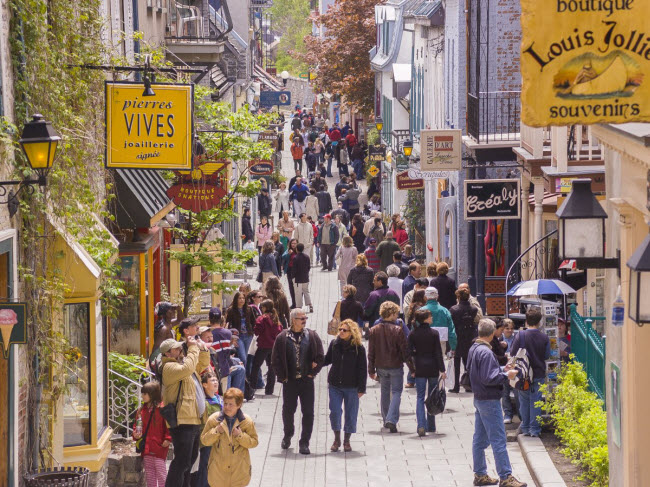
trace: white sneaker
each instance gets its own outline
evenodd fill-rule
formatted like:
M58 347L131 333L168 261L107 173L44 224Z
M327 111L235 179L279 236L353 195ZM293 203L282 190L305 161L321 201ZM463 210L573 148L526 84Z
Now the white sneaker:
M510 418L506 417L505 419L504 417L504 424L511 424L512 422L512 418Z

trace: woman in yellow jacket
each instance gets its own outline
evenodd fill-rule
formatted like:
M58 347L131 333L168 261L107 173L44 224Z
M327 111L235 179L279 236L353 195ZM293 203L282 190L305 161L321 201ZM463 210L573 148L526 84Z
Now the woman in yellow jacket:
M241 411L244 398L243 392L235 388L229 388L223 396L223 411L212 414L208 420L201 436L201 441L204 446L212 446L208 468L208 482L211 487L244 487L249 484L251 477L251 465L249 449L258 446L258 439L253 420Z

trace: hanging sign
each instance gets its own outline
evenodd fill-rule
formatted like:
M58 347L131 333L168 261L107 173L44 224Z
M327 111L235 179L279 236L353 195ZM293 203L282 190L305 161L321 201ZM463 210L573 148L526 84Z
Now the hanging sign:
M420 133L420 144L421 156L420 161L422 171L458 171L461 169L462 155L462 130L422 130Z
M260 107L287 106L291 105L291 91L260 91Z
M421 179L412 179L409 175L408 171L397 173L396 177L397 189L402 190L417 190L424 189L424 180L420 178Z
M376 146L372 145L368 147L368 162L381 162L386 160L386 148L381 146Z
M227 194L228 182L226 168L228 161L206 161L196 164L195 170L177 172L177 180L166 192L167 196L180 208L197 213L221 206L224 202L224 198Z
M523 122L530 126L538 126L650 121L650 40L647 22L650 17L650 2L638 0L521 0L522 41L521 64L523 83L521 102Z
M409 167L408 174L411 179L419 179L428 180L441 179L445 179L450 177L450 171L423 171L418 168L414 167Z
M275 149L277 149L278 145L278 134L274 131L268 131L264 132L260 132L259 134L258 141L264 141L270 143L271 147Z
M269 160L252 160L248 162L248 166L250 175L255 176L268 176L272 174L274 170L274 166L273 161Z
M106 102L106 167L131 169L138 168L174 170L186 170L192 168L192 160L193 84L155 84L151 86L156 95L143 97L144 84L140 83L126 83L106 82L105 88Z
M5 359L9 359L10 344L22 344L26 343L26 303L2 303L0 306L0 331L2 338L2 345L3 355Z
M465 180L465 220L506 219L520 219L520 179L498 179L496 180Z
M377 166L373 165L371 165L367 170L368 174L372 177L378 176L376 175L379 174L380 170Z

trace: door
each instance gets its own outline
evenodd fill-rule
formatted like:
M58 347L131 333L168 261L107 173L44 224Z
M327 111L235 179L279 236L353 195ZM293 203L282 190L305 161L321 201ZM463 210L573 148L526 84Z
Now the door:
M10 444L12 433L10 420L13 416L13 381L11 376L10 361L0 354L0 399L0 435L0 485L14 485L13 478L10 478L10 473L13 468L13 457L11 453ZM13 237L0 241L0 302L13 300L14 296L13 288L14 272Z
M457 214L456 210L457 206L457 196L451 196L438 199L438 245L440 261L448 262L449 268L449 276L455 279L457 272Z

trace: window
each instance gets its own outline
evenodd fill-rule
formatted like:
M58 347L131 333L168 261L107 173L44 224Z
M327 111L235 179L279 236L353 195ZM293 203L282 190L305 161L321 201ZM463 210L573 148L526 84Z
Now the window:
M126 294L122 297L120 309L116 318L111 319L111 350L123 354L140 353L140 302L141 298L140 293L141 280L140 271L140 255L127 255L120 258L122 267L119 278L125 283Z
M66 389L63 396L64 428L64 447L91 444L90 405L91 386L90 381L90 316L89 303L77 303L64 305L64 332L69 344L66 384Z
M450 268L454 268L454 241L453 216L452 212L448 210L445 213L443 221L444 229L442 247L442 260L446 262Z
M105 346L105 334L106 326L105 321L101 315L101 303L98 299L95 306L95 331L96 341L95 345L96 355L96 366L97 388L96 392L97 400L96 411L98 412L97 417L97 434L98 438L102 435L104 428L108 424L107 419L108 405L107 396L107 388L105 387L108 382L107 377L107 349Z

